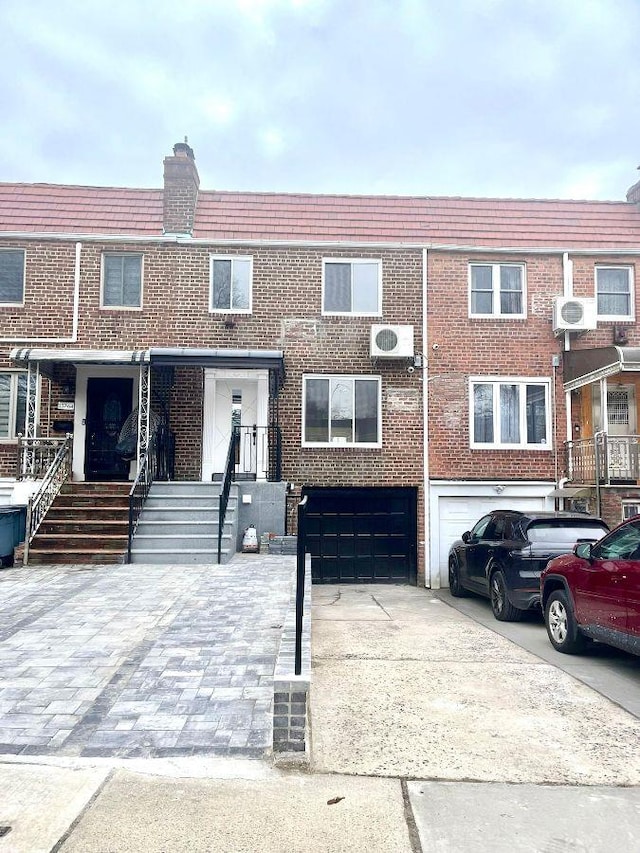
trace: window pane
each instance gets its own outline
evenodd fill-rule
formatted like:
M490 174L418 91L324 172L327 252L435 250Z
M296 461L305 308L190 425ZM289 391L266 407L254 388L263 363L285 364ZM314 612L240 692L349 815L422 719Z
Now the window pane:
M305 434L304 438L306 442L329 442L329 436L329 379L308 379L305 384Z
M104 257L104 283L103 304L106 306L117 306L122 304L123 257L106 255Z
M351 265L347 263L327 263L325 266L325 301L324 310L336 312L351 312Z
M213 283L212 308L217 309L230 309L231 305L231 260L213 260Z
M621 269L599 268L597 272L597 310L599 315L628 316L631 312L630 289L630 279L629 270Z
M332 441L336 438L344 438L348 442L353 442L353 380L347 379L334 379L331 384L331 400L330 405L331 417L330 432Z
M474 442L481 443L494 443L493 413L493 387L489 384L475 384L473 390Z
M138 256L131 256L123 257L123 294L122 305L130 307L140 307L141 302L140 298L141 292L141 258Z
M233 275L232 306L234 309L245 310L249 310L250 282L250 273L251 265L249 260L233 260Z
M22 303L24 294L24 251L0 251L0 302L5 303Z
M378 312L378 264L374 263L358 263L353 265L353 311L356 313L374 313Z
M500 309L502 314L522 314L522 268L514 266L500 266L500 297L501 307Z
M9 437L9 424L11 397L11 374L0 374L0 438L5 438Z
M492 266L479 266L475 265L471 267L471 313L478 314L491 314L493 311Z
M520 444L519 409L519 387L516 385L500 385L500 437L501 443L516 444Z
M526 408L527 444L545 444L547 436L546 433L546 411L545 386L539 385L527 385L526 390Z
M356 442L378 442L378 380L356 380L355 386Z

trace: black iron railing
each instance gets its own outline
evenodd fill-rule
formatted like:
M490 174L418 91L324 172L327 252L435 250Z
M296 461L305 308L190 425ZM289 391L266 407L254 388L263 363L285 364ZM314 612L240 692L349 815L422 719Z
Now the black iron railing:
M236 426L232 430L228 451L226 464L219 498L218 513L218 536L217 559L218 564L221 564L222 548L222 541L223 531L230 491L236 469L240 442L240 428Z
M129 493L129 520L127 562L131 563L133 537L137 528L140 516L154 480L165 481L173 479L174 455L173 435L165 423L161 421L152 434L145 453L141 458L136 478Z
M306 515L308 496L305 495L298 505L297 544L296 600L295 654L295 674L300 676L302 665L302 640L304 611L305 577L306 531Z
M278 483L281 479L282 460L281 431L278 425L272 424L268 426L259 426L255 425L234 427L238 432L238 448L234 474L235 479L263 479Z

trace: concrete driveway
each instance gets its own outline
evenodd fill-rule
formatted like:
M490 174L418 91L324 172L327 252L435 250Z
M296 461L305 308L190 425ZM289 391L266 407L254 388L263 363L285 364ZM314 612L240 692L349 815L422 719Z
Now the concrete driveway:
M640 785L640 720L561 670L456 610L428 590L407 587L365 586L314 587L312 632L313 674L311 699L313 768L316 772L345 773L427 780L470 781L567 785Z
M269 555L240 555L224 566L95 566L18 568L0 572L0 754L52 756L187 756L203 754L261 757L271 749L273 718L273 673L295 568L295 558Z

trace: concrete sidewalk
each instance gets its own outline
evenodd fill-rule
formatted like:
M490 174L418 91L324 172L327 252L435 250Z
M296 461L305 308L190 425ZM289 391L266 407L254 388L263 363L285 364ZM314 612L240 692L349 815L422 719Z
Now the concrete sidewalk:
M314 587L312 723L312 765L309 773L275 769L266 762L197 758L147 761L50 757L48 767L39 759L7 758L0 768L0 824L13 827L0 840L0 853L34 853L53 850L68 853L265 851L323 853L338 851L545 851L587 851L593 853L640 849L640 721L579 682L442 602L427 591L409 587L331 587Z

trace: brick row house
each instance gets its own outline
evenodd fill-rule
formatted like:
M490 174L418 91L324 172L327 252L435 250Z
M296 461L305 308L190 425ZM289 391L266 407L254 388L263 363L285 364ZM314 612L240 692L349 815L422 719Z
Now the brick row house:
M539 201L297 195L201 191L193 150L180 142L164 162L164 188L152 190L0 183L0 486L15 503L42 486L44 471L32 468L40 447L67 445L70 485L118 483L127 494L143 460L161 447L165 458L155 480L221 489L230 472L239 525L230 538L230 553L240 547L243 527L254 523L259 536L295 532L295 506L307 494L307 528L315 581L405 582L446 586L448 545L490 507L577 507L600 513L611 523L640 508L640 476L637 450L640 342L636 329L636 263L640 246L640 192L637 184L624 202ZM45 518L35 538L56 543Z

